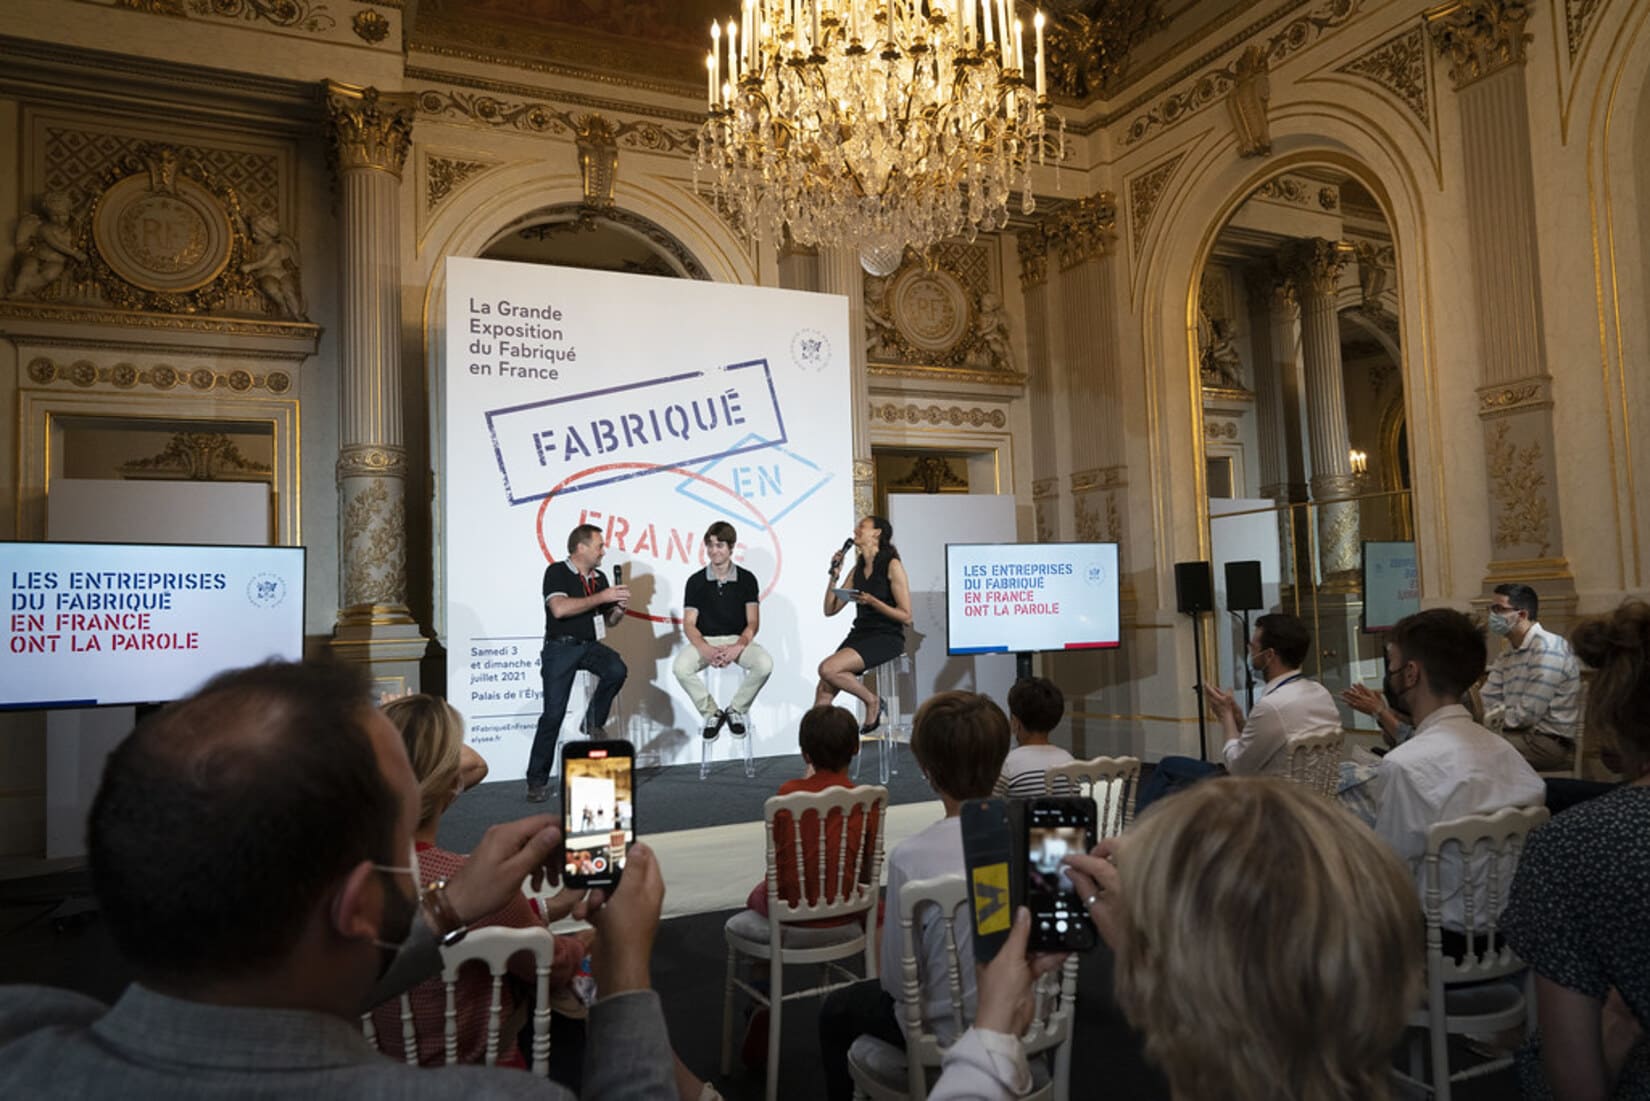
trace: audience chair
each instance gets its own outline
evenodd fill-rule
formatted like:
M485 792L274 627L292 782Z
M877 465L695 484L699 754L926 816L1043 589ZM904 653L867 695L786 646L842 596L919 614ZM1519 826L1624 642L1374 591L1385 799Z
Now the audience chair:
M1545 807L1505 808L1493 814L1468 816L1435 825L1429 830L1424 865L1423 907L1426 925L1426 999L1410 1020L1411 1028L1428 1030L1431 1054L1430 1078L1423 1077L1421 1032L1411 1033L1410 1078L1422 1086L1429 1084L1437 1101L1450 1101L1452 1083L1494 1072L1512 1064L1511 1054L1450 1074L1448 1059L1449 1034L1491 1034L1520 1025L1536 1026L1532 975L1497 933L1499 917L1528 833L1549 819ZM1459 886L1463 903L1462 957L1458 960L1444 953L1441 915L1444 891L1442 858L1447 850L1455 850L1451 866L1464 869ZM1486 858L1475 865L1468 861L1473 855Z
M1125 831L1133 820L1135 800L1140 779L1141 763L1137 757L1099 757L1089 760L1079 760L1045 770L1045 791L1050 795L1073 793L1094 797L1097 808L1097 838L1116 836Z
M1584 673L1581 679L1577 702L1578 721L1576 725L1575 732L1572 766L1566 769L1542 770L1537 773L1544 778L1563 778L1586 779L1585 744L1586 724L1586 699L1592 675L1590 671Z
M486 927L472 931L455 946L442 948L444 996L443 1027L443 1064L450 1065L458 1061L458 1011L456 991L460 967L473 960L484 962L490 971L491 993L487 1014L485 1065L495 1066L501 1047L501 1031L506 1022L502 1018L500 992L511 956L527 950L534 956L536 977L532 1032L531 1067L533 1074L548 1077L551 1021L549 979L554 957L554 936L545 928ZM403 1059L410 1065L418 1065L418 1030L409 993L399 997ZM364 1034L369 1043L380 1046L370 1011L362 1016Z
M973 921L966 881L960 874L910 882L902 886L899 902L903 1004L907 1045L905 1052L872 1036L860 1036L849 1050L849 1067L858 1101L924 1101L945 1053L931 1023L922 1018L923 985L945 981L951 990L953 1034L960 1037L972 1022L962 1003L962 969L975 967L974 958L962 959L955 936L955 921ZM1043 976L1037 984L1035 1016L1022 1038L1033 1075L1033 1090L1026 1098L1065 1101L1069 1097L1070 1048L1075 1007L1078 958L1074 953L1058 973ZM945 976L919 974L919 912L930 905L938 909L945 934L948 961Z
M736 989L769 1011L765 1098L771 1101L776 1097L783 1002L830 991L860 979L836 961L862 954L865 978L877 977L877 909L881 879L888 793L884 787L862 786L771 797L765 803L767 918L747 908L729 919L724 927L728 950L721 1061L724 1076L732 1072L734 1033L734 997ZM782 813L791 820L790 865L797 869L798 899L793 906L780 895L774 821ZM821 984L793 991L784 988L785 965L822 964ZM738 975L740 957L769 963L768 992ZM827 842L832 817L842 824L838 851L833 855ZM858 846L847 846L847 825L857 816L862 823ZM804 864L804 834L814 839L815 858L811 866ZM806 889L810 879L818 884L817 902L809 904ZM828 892L827 863L834 860L834 891ZM823 927L812 923L840 918L843 923Z
M1339 764L1341 760L1345 733L1339 730L1292 738L1285 748L1287 768L1286 777L1291 782L1303 785L1328 798L1335 798L1340 777Z
M901 680L911 673L911 659L909 653L903 653L867 671L872 689L887 705L887 710L878 729L870 734L861 736L861 752L856 755L852 775L857 781L866 743L877 743L879 751L879 783L886 785L897 770L891 766L900 741L909 742L909 728L903 721L899 688Z
M744 776L754 779L755 771L753 744L756 730L752 715L747 712L743 717L746 730L745 734L735 737L724 725L722 733L742 743ZM731 670L742 678L745 671L736 665L717 668L706 665L701 674L707 677L706 686L713 700L723 699L724 681ZM714 739L702 738L702 729L695 729L692 734L699 737L701 744L700 780L706 779L712 767L711 751L713 746L721 740L722 734ZM735 688L739 680L735 679Z

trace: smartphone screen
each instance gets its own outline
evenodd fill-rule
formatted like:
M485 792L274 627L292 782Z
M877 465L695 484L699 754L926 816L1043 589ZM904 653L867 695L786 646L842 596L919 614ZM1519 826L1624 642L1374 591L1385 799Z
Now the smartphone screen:
M1067 855L1089 852L1095 844L1096 808L1092 799L1047 797L1029 800L1025 817L1027 862L1025 900L1032 917L1030 949L1044 951L1077 951L1094 947L1097 938L1095 929L1062 861Z
M562 776L563 833L565 849L564 880L573 887L608 887L619 881L630 845L635 841L633 746L622 740L570 742L563 747Z

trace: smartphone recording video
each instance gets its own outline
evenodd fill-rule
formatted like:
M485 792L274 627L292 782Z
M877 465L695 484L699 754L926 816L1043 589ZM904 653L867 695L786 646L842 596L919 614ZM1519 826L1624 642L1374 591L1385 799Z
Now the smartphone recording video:
M1026 809L1026 879L1025 902L1032 915L1030 948L1035 951L1079 951L1091 948L1097 943L1097 933L1062 861L1068 855L1089 852L1095 844L1096 809L1092 798L1050 798L1031 799Z
M618 740L571 742L563 747L562 776L563 833L565 849L564 882L575 888L614 886L619 881L630 845L635 840L633 753L631 743Z

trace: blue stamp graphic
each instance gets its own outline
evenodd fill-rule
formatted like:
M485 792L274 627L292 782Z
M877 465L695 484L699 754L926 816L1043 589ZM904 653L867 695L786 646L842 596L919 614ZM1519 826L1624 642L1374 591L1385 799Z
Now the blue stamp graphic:
M711 370L679 374L489 411L485 415L506 494L512 506L540 500L569 478L590 470L593 474L565 487L571 493L705 461L780 446L788 439L767 360L757 359Z
M744 447L696 468L695 473L724 485L757 508L772 524L776 524L831 480L834 476L812 461L784 447L771 447L756 455L740 454L752 450ZM740 509L730 508L726 497L709 489L696 480L689 478L677 483L676 492L737 523L749 520Z
M256 575L249 581L246 592L249 603L255 607L268 609L279 606L284 600L287 590L286 581L277 575L268 573L261 573Z

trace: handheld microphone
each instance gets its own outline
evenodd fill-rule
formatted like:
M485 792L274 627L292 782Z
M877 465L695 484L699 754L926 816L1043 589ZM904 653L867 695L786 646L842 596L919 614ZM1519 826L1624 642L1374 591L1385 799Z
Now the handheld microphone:
M855 541L850 537L845 539L842 545L841 552L844 556L853 546Z
M623 583L623 569L622 565L616 564L613 569L614 587L620 587Z

